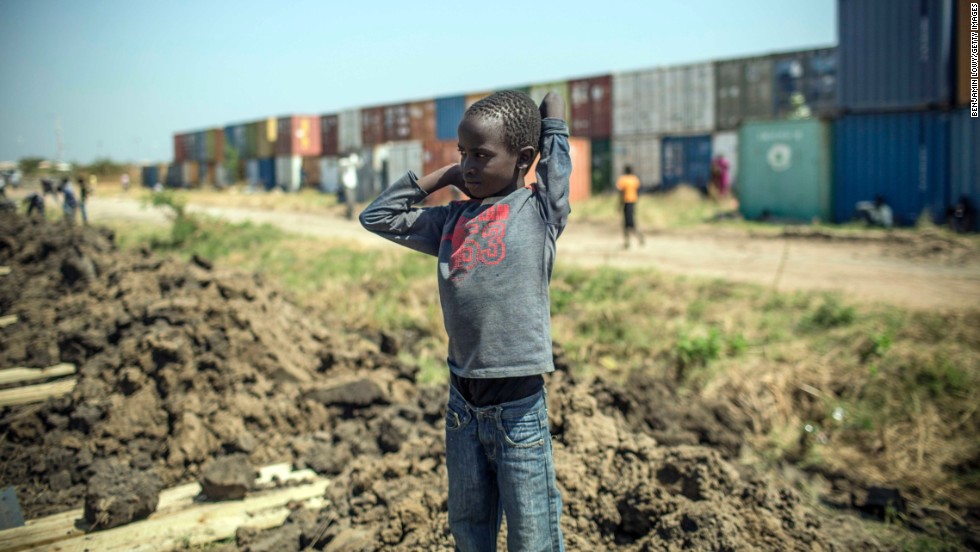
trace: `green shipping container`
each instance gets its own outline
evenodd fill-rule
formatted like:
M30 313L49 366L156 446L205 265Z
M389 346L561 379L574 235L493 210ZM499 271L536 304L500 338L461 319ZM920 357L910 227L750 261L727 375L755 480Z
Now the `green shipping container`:
M244 151L240 153L240 157L246 159L253 159L257 157L259 122L253 122L245 124L245 140Z
M614 189L612 178L612 168L613 158L610 139L591 139L592 173L592 190L593 194L599 194Z
M737 192L742 215L749 220L767 217L808 221L816 218L825 221L831 220L832 199L831 188L831 150L829 124L819 120L747 121L739 130L739 184Z

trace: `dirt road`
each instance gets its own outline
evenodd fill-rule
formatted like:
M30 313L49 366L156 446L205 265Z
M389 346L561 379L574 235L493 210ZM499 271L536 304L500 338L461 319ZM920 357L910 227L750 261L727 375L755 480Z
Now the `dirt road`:
M743 231L708 228L675 230L649 235L645 246L623 251L618 227L612 224L572 223L559 241L559 261L588 266L612 266L626 268L649 268L672 274L704 278L719 278L777 288L781 291L798 290L836 290L858 300L886 302L921 309L948 309L980 307L980 256L972 254L953 262L940 256L907 254L885 241L825 241L795 238L754 237ZM270 223L290 232L342 240L351 240L371 247L397 247L364 231L357 222L326 215L274 212L236 208L197 207L192 205L190 210L234 222ZM92 221L166 221L161 211L142 207L138 200L116 197L104 197L92 199L88 208Z

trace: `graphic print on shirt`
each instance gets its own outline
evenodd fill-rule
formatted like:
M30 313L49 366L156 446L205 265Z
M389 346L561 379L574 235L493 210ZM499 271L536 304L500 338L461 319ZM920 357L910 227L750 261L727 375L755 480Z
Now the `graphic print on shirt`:
M506 246L504 241L509 213L509 204L493 205L473 219L460 216L451 235L444 236L443 240L450 239L452 249L449 270L451 280L458 281L467 277L475 266L480 264L490 266L499 264L506 256Z

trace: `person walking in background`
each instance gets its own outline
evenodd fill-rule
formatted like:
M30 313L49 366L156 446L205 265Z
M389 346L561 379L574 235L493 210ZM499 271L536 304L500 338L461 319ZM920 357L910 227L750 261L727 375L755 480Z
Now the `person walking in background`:
M79 208L80 209L83 223L87 225L88 222L86 205L88 197L92 192L92 182L95 175L91 175L87 183L83 177L78 178L79 191L80 195Z
M355 208L356 192L358 184L358 176L357 172L361 165L359 157L355 152L340 161L342 172L342 182L346 208L346 216L348 220L353 220L353 216Z
M69 178L66 177L62 179L60 190L63 195L63 203L62 203L64 218L67 224L75 224L75 213L78 206L78 201Z
M123 173L120 178L121 187L123 192L128 192L129 187L130 183L130 178L128 173Z
M616 187L620 192L620 198L623 212L624 242L624 249L628 249L630 245L630 239L629 237L631 233L635 235L640 245L644 245L644 237L636 228L636 218L635 209L641 183L638 177L634 175L631 165L624 166L624 174L616 181Z
M45 217L45 208L44 195L35 191L26 196L23 201L27 206L27 216L30 217L36 213L39 218L44 219Z
M723 155L718 154L712 162L711 171L712 185L719 198L726 198L730 191L730 165Z

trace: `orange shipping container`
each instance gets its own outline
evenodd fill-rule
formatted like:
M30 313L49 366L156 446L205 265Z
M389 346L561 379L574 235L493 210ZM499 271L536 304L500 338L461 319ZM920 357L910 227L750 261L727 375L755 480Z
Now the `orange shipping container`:
M426 142L432 142L436 141L436 104L434 100L415 102L408 104L409 119L410 127L410 139Z
M317 156L321 154L321 139L320 118L316 116L304 116L295 115L278 118L278 132L275 153L279 156Z

